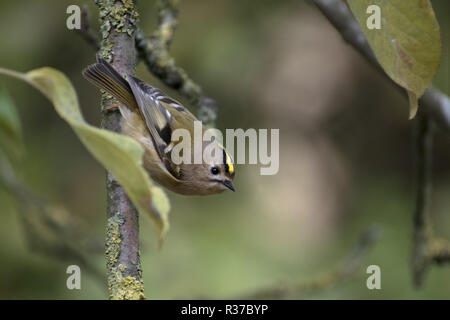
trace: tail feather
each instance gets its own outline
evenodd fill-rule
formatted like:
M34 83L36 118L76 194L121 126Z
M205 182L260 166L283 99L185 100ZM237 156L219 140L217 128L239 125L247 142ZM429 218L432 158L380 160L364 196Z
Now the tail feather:
M87 67L82 73L85 78L97 87L106 91L122 103L131 108L138 108L138 107L130 86L126 80L107 62L98 56L96 63Z

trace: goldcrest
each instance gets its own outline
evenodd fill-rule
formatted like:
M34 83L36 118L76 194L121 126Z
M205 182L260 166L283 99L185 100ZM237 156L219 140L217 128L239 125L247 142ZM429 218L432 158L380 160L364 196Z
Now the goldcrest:
M202 161L200 164L188 163L175 164L170 155L174 145L171 139L173 131L180 128L188 130L192 140L194 136L194 121L198 121L196 117L178 102L165 95L158 89L128 74L123 78L105 59L97 58L97 62L83 70L83 76L93 84L109 93L121 103L119 109L122 116L121 125L122 133L133 138L139 142L145 150L143 161L144 167L154 181L174 192L185 195L207 195L220 193L228 189L235 191L232 182L235 173L233 161L225 149L215 141L203 142L201 150L191 149L191 160L195 157L195 152L202 152L209 143L217 143L223 154L220 163L215 163Z

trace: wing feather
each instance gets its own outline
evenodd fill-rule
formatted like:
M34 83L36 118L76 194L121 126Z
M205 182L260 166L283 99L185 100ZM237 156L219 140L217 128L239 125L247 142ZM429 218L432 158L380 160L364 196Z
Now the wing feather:
M135 97L140 111L152 136L154 139L161 157L163 158L164 154L163 150L167 147L170 142L171 132L170 124L171 120L171 115L162 108L158 102L158 97L162 95L161 91L130 75L127 75L128 81Z
M196 119L187 109L178 102L170 98L157 89L131 75L126 75L126 79L119 74L108 62L98 57L96 63L86 68L83 72L85 78L98 87L109 93L122 103L131 109L138 110L144 120L153 142L156 152L166 168L175 179L180 175L175 172L177 171L165 150L171 143L172 130L181 127L189 130L193 134L193 124Z
M122 103L128 107L134 109L138 108L137 104L130 86L126 80L107 62L103 58L97 57L98 62L84 69L82 73L85 78L93 84L109 93Z

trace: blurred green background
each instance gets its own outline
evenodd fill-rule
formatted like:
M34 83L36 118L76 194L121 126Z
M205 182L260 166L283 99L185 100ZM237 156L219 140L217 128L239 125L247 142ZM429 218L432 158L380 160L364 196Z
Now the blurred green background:
M408 121L408 106L404 99L356 53L342 41L340 36L311 3L304 1L195 0L181 2L179 24L171 50L177 61L220 105L218 128L280 128L280 170L276 176L261 176L256 165L237 165L236 192L207 197L184 197L168 192L172 205L170 230L162 250L158 250L150 222L141 217L141 250L146 296L156 299L189 298L231 298L271 285L308 281L333 268L354 246L361 231L373 223L383 226L383 236L365 261L362 270L353 280L314 294L296 295L289 298L348 299L450 299L450 268L431 268L422 290L413 289L411 270L413 191L413 157L412 140L415 121ZM44 97L26 84L1 76L0 87L7 90L18 109L23 126L26 155L20 173L31 189L43 199L64 207L89 227L89 232L101 240L105 232L105 171L84 148L66 123L61 120ZM66 28L66 9L69 4L89 5L92 29L98 30L97 11L93 1L16 0L0 2L0 66L20 71L49 66L62 70L72 81L78 93L83 113L90 123L98 125L100 121L99 92L81 77L81 70L96 59L94 51L78 34ZM106 280L82 269L82 290L66 289L66 267L76 261L54 259L29 247L15 200L0 189L0 299L107 299ZM450 138L438 130L436 135L432 217L436 233L450 239ZM445 0L433 0L433 4L441 27L444 44L443 61L434 85L450 95L449 75L450 3ZM141 27L147 35L156 27L156 1L138 1ZM365 268L373 263L381 267L381 290L367 290ZM154 78L141 63L137 70L138 76L183 101L178 95ZM82 252L101 273L106 274L104 258L101 249Z

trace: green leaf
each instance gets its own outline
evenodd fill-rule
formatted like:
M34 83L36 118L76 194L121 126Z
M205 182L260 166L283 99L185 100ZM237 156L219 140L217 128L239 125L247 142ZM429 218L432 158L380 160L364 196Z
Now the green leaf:
M410 103L410 118L414 117L417 111L418 100L429 86L439 67L442 49L439 27L430 0L348 0L348 4L359 23L380 64L388 75L398 84L407 90ZM378 5L381 10L381 29L368 29L367 20L373 13L366 13L369 5Z
M22 128L17 111L11 99L5 90L0 90L0 147L8 156L11 161L15 163L22 158L24 151Z
M140 213L148 215L151 219L158 233L160 242L169 228L168 217L170 206L167 196L160 188L153 185L142 165L143 149L138 142L131 138L111 131L97 128L86 123L81 114L76 93L69 79L61 72L52 68L44 67L24 74L10 70L0 68L0 72L20 79L25 81L39 90L53 103L56 112L70 125L84 145L91 153L108 171L114 175Z

